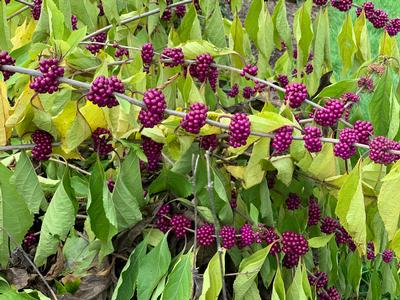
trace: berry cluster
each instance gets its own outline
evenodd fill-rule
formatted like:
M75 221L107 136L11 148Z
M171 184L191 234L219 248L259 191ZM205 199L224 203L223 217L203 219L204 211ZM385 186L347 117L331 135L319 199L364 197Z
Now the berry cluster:
M373 131L373 127L371 123L367 121L363 121L359 120L354 123L354 131L356 132L357 136L357 142L360 143L365 144L369 144L370 142L370 137L374 134Z
M339 224L337 220L327 216L322 219L320 227L321 231L322 232L328 234L334 233L339 226Z
M207 223L197 228L196 234L197 236L197 241L200 246L208 247L209 246L213 245L215 242L215 229L214 225L210 224Z
M111 152L112 152L114 148L113 147L111 143L113 138L111 133L108 129L99 127L92 133L93 147L95 151L100 155L98 156L105 156Z
M195 78L197 78L200 82L204 82L208 81L213 89L214 90L215 90L218 77L218 69L211 65L215 62L213 58L210 54L206 53L205 54L201 54L196 57L196 62L189 67L190 74Z
M59 84L58 77L62 77L64 74L64 68L60 67L58 59L45 59L39 62L39 69L42 75L34 78L34 79L30 84L30 88L34 90L37 93L47 93L51 94L57 91Z
M301 199L297 194L291 193L290 193L287 198L285 203L288 210L295 210L299 208L301 203Z
M287 102L289 102L289 106L292 108L296 108L300 107L302 103L306 100L307 96L307 90L305 85L301 83L291 83L286 86L285 91L285 95L284 97Z
M112 76L108 78L104 76L98 76L92 83L89 91L87 95L87 99L100 107L108 107L110 108L119 104L116 98L113 94L115 92L120 93L124 93L125 89L122 83L116 76Z
M32 155L35 159L40 161L47 160L52 152L52 144L53 138L48 132L41 130L36 130L32 135L32 139L35 145L32 150Z
M156 215L157 218L155 222L156 227L161 231L165 233L171 228L171 223L169 218L167 217L169 213L170 213L172 208L170 204L165 204L161 206Z
M78 21L76 16L75 15L71 15L71 22L72 30L76 30L78 29L77 24Z
M141 57L143 62L144 68L145 71L148 72L150 65L152 62L154 55L154 49L152 44L151 43L147 43L143 45L141 49Z
M374 91L375 85L373 79L369 77L361 77L358 81L358 87L362 89L362 91L370 93Z
M104 16L104 10L103 5L101 0L98 4L98 7L99 11L98 16Z
M237 113L235 114L234 114L229 125L229 142L228 140L229 145L235 148L246 145L247 139L250 134L250 123L249 119L245 113Z
M128 49L121 47L118 43L114 43L113 46L116 50L114 55L116 59L117 58L120 58L124 56L125 54L125 56L129 56L129 52Z
M205 150L209 150L212 151L216 149L218 145L218 140L217 135L213 134L211 135L202 136L200 139L200 147Z
M185 5L181 4L176 6L174 12L175 10L175 15L179 18L183 18L183 17L185 14L186 13L186 9Z
M171 19L172 15L171 9L167 8L166 8L161 16L161 19L167 21Z
M200 103L195 103L190 106L190 110L186 115L180 122L180 126L188 132L190 133L197 134L199 133L201 128L206 124L206 121L208 109L204 104Z
M384 164L386 165L392 163L399 158L395 155L389 152L389 150L391 150L395 148L397 148L397 143L387 138L382 136L378 136L373 139L370 143L370 151L369 155L370 159L376 163L380 164Z
M226 249L230 249L235 245L236 237L236 230L234 227L227 225L225 225L221 227L220 234L222 247L223 247Z
M280 253L281 249L279 242L279 235L278 235L273 227L267 227L262 224L258 224L258 229L256 233L256 237L257 243L261 243L263 241L268 245L273 244L271 247L269 254L274 256L275 255L279 253Z
M280 86L284 88L289 84L289 80L287 76L282 74L277 76L277 80Z
M351 9L353 2L352 0L331 0L331 2L332 6L336 8L341 11L345 12Z
M33 5L31 11L32 16L34 20L39 20L41 14L42 0L33 0Z
M0 51L0 66L5 65L15 65L15 59L11 57L7 51ZM2 73L5 81L9 79L9 77L13 75L14 73L15 72L5 71L1 70Z
M239 94L239 88L238 84L234 84L231 88L227 93L227 96L234 98L235 97Z
M161 57L163 60L164 65L167 67L174 67L185 64L184 63L184 56L183 52L181 48L165 48L162 53Z
M253 88L252 88L248 86L247 86L243 88L243 90L242 94L245 99L249 99L255 94Z
M115 183L111 178L107 180L107 184L108 190L112 193L114 189L115 185Z
M322 137L322 133L320 129L317 127L310 126L304 128L304 134L303 138L305 143L305 148L310 152L320 152L322 149L322 143L320 139Z
M255 232L250 224L245 224L240 228L239 233L240 231L240 237L237 242L239 248L243 248L247 246L249 246L253 244L256 238Z
M333 99L331 99L326 103L324 107L316 110L314 114L314 120L318 125L325 126L333 126L337 124L337 122L341 117L344 112L345 108L344 107L344 103L339 100Z
M328 282L328 278L326 273L324 272L316 272L313 274L309 274L308 277L309 283L314 286L318 289L324 288L327 284Z
M389 263L393 260L394 254L394 252L393 251L389 249L385 249L382 253L382 258L383 262L388 263Z
M38 240L37 237L34 232L28 232L25 236L24 240L23 241L23 247L25 251L27 251L33 246L37 243Z
M182 238L186 235L187 231L187 229L190 229L191 227L191 222L187 217L182 214L176 214L174 215L173 215L170 222L171 222L171 228L172 230L175 234L177 238Z
M146 105L146 108L142 108L139 114L139 120L145 128L151 128L158 124L162 121L166 107L166 102L164 94L159 90L155 88L149 88L144 94L143 100Z
M282 234L282 250L285 254L283 261L284 267L291 268L297 265L299 258L307 253L309 249L307 240L305 239L303 235L291 231L287 231Z
M339 143L334 146L334 152L335 156L340 157L345 160L348 159L355 154L356 151L356 147L352 145L358 141L357 133L356 130L350 128L346 128L342 130L341 131L339 135Z
M324 290L320 290L318 294L318 300L340 300L342 299L341 296L335 287L329 287L328 289Z
M389 35L390 36L396 36L400 31L400 19L398 18L396 18L391 20L386 24L385 29Z
M102 32L90 38L91 42L95 42L94 43L86 45L86 49L88 49L93 55L97 54L100 50L104 48L104 45L102 44L93 44L96 43L105 43L107 39L107 34L104 32Z
M277 154L280 154L284 152L288 149L292 142L293 138L293 127L289 126L283 126L275 131L275 134L272 142L272 146L274 150Z
M314 197L310 197L309 199L308 206L308 220L307 224L310 226L315 225L317 225L321 217L321 209L317 201Z
M258 67L255 65L247 64L242 70L240 73L241 76L246 78L247 79L248 79L247 74L251 76L257 76L258 71Z
M142 136L143 143L142 144L142 149L146 156L148 161L147 164L147 170L150 172L157 170L159 162L161 158L161 154L163 146L163 144L159 143L156 142L145 136Z
M370 240L367 244L367 259L369 260L373 260L375 257L375 247L373 242L371 241Z

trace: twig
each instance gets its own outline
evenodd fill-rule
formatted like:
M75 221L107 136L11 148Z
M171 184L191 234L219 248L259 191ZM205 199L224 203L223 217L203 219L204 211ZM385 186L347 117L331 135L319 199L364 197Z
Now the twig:
M209 196L210 204L213 217L216 235L216 239L217 249L219 257L220 268L222 279L222 284L223 300L227 300L227 298L224 275L223 259L222 256L223 250L221 246L220 235L220 224L217 216L215 204L213 185L213 182L211 176L211 171L210 152L211 151L207 150L205 156L206 160L207 172L207 188Z
M195 284L195 280L198 275L197 264L197 239L198 217L197 204L198 200L196 190L196 179L199 156L198 154L193 154L192 157L192 191L193 195L194 217L194 243L193 248L194 250L192 272L193 283ZM195 289L193 285L192 294L192 299L194 299L195 295Z
M30 9L30 7L29 6L26 6L22 7L22 8L18 10L14 13L7 17L7 21L20 14L26 10Z
M6 151L19 150L23 150L30 149L34 148L35 144L20 144L18 145L12 145L4 146L0 146L0 151ZM52 143L52 146L55 147L60 146L60 142L55 142L57 143Z
M75 170L83 174L88 175L89 175L90 177L91 173L76 166L60 160L50 157L49 160L55 162L63 164L70 168Z
M31 8L34 7L34 4L26 1L24 0L15 0L15 1L23 4Z
M131 22L135 21L148 16L156 14L160 12L160 8L156 8L156 9L151 10L139 15L135 16L123 20L118 24L120 25L124 25ZM84 37L83 40L87 40L96 35L100 33L105 32L113 28L113 25L108 25ZM181 5L188 4L192 2L192 0L184 0L167 6L167 8L172 8Z

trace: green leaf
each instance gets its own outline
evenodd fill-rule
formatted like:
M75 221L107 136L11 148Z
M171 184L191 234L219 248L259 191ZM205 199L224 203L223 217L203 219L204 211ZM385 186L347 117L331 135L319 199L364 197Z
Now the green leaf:
M309 166L307 171L317 178L321 180L337 175L337 166L335 157L333 153L333 144L329 143L324 143L322 150L317 155Z
M300 263L296 268L295 274L292 282L287 292L287 299L290 300L307 300L307 297L303 288L303 284L302 282L303 278L302 274L301 265Z
M246 295L249 290L254 282L270 250L271 246L270 245L256 252L250 256L243 259L239 267L239 273L236 278L234 282L233 286L235 297L238 300L242 299L246 299ZM246 274L240 274L241 273L248 273Z
M169 250L168 245L167 235L165 235L162 241L143 258L140 262L137 280L137 295L138 299L149 300L154 290L157 286L159 282L164 276L167 273L169 265L171 261L171 255Z
M354 55L357 51L357 47L355 37L354 31L353 29L352 18L350 14L346 14L346 15L341 31L338 36L337 39L339 50L343 65L342 70L342 74L345 75L349 71L353 64Z
M319 99L331 97L333 98L337 98L341 96L345 93L349 91L354 90L357 88L357 81L355 80L344 80L332 84L326 87L316 96L315 95L315 100L319 100Z
M258 113L254 115L249 115L249 119L251 123L251 129L255 131L266 133L271 132L277 129L286 125L294 125L291 121L278 114L273 112L266 111L264 112Z
M364 62L370 60L371 56L371 49L370 42L368 34L368 30L366 22L366 19L364 11L363 11L359 17L357 19L354 25L354 29L357 47L358 49L356 56L360 59L360 61Z
M250 38L255 42L257 42L257 39L258 33L261 28L260 29L258 25L259 23L260 13L263 12L264 8L264 1L262 0L253 0L251 3L247 13L247 15L244 23L246 31Z
M84 141L89 137L91 136L91 130L89 125L85 119L81 114L82 113L77 113L77 114L69 129L67 131L65 138L65 143L63 143L61 147L62 147L65 152L68 153L75 149Z
M54 195L44 216L41 230L39 243L36 251L35 260L36 265L40 266L45 264L47 257L57 252L57 249L60 242L65 240L69 232L75 223L75 218L77 210L77 204L70 185L69 173L66 171L63 178L58 187Z
M122 271L115 288L111 300L130 300L133 296L136 288L136 284L138 276L139 264L144 258L146 254L146 250L147 246L144 240L141 243L137 245L130 255Z
M361 279L362 273L362 260L358 253L354 252L353 253L349 253L348 258L348 276L347 280L350 285L351 285L357 296L358 296L359 287Z
M237 14L236 12L233 21L231 25L230 32L232 39L229 41L233 44L229 46L236 52L243 57L245 57L244 44L244 31L242 27L242 24ZM242 60L238 57L233 56L232 58L233 66L238 67L236 68L241 68L243 64Z
M105 15L110 23L119 23L120 19L119 13L118 12L118 8L117 1L115 0L102 0L102 3Z
M310 0L306 1L296 13L294 17L294 33L297 43L297 69L301 71L307 63L314 34L313 31L311 17L311 8L312 4Z
M287 14L285 0L279 0L274 9L273 15L272 17L275 29L275 30L279 36L285 43L290 53L292 53L292 40L291 31L288 20L287 19Z
M273 21L268 9L263 9L259 17L258 21L258 25L259 29L257 33L257 39L255 43L260 52L259 60L257 65L259 66L260 74L264 74L270 67L269 63L270 57L274 49L274 40Z
M373 124L375 134L378 135L386 136L388 132L392 118L394 117L398 118L398 113L397 116L392 116L392 110L391 108L393 101L397 101L393 96L393 79L389 70L387 70L383 76L379 80L376 86L375 91L371 100L369 103L369 112L372 124Z
M38 213L41 204L45 199L44 194L42 190L37 176L32 164L25 151L21 151L15 170L14 176L15 180L16 189L19 194L25 201L29 209L32 214Z
M10 41L10 32L8 26L6 9L7 5L6 5L5 1L1 1L0 4L0 49L4 50L8 50L12 48L12 45Z
M388 239L392 240L394 237L398 228L399 219L400 215L400 201L394 201L394 199L397 199L399 193L398 189L400 185L400 165L396 164L391 170L383 179L383 183L378 196L378 200L377 204L379 213L381 217L388 235Z
M231 54L237 54L235 51L227 48L219 48L207 41L201 40L192 40L182 44L176 46L182 48L183 51L186 59L194 59L200 54L204 53L208 53L214 57L216 57Z
M115 187L112 196L112 202L114 203L118 224L118 230L120 231L134 225L142 219L142 215L140 211L139 206L144 204L143 191L141 183L141 176L138 157L135 152L131 150L123 162L115 183Z
M85 25L84 27L78 28L78 29L71 32L66 42L67 42L70 48L69 51L71 51L75 49L83 39L85 36L87 32L87 28Z
M25 235L32 224L33 220L33 216L31 215L25 202L19 195L14 184L10 182L12 174L10 170L6 168L3 164L0 164L0 226L1 230L0 241L0 263L4 268L7 265L9 256L8 257L9 252L14 250L16 246L20 245Z
M245 170L244 177L244 187L247 189L251 187L260 183L263 179L265 175L265 171L262 165L262 161L269 158L269 150L270 138L260 138L260 140L255 143L253 147L252 153Z
M174 171L168 171L167 176L167 188L168 188L172 191L178 196L182 197L186 197L190 195L192 192L192 188L191 184L187 178L187 177L181 174L173 172Z
M222 288L222 277L220 263L219 259L219 254L220 253L216 252L209 262L207 267L204 273L203 282L202 293L199 300L211 300L218 299L218 297ZM225 255L226 251L224 249L221 254L221 258L223 263L223 267L222 273L225 269Z
M103 241L111 240L111 239L117 232L117 223L115 209L111 201L109 192L107 187L103 168L98 158L89 178L89 194L88 198L87 211L89 218L90 226L96 237Z
M325 235L312 238L308 240L309 247L314 248L318 248L325 247L330 240L331 240L334 235L335 234L331 234L329 235Z
M363 249L365 249L366 239L366 217L364 201L364 197L362 189L362 180L360 162L359 162L350 173L338 193L338 200L335 212L339 218L341 223L354 239L355 243Z
M284 284L279 266L276 272L275 277L273 284L272 295L271 300L286 300L286 297Z
M271 162L274 167L278 170L277 178L283 182L286 186L289 186L292 180L292 178L294 170L294 165L290 155L286 155L284 156L279 156L271 158Z
M163 293L162 298L167 300L172 299L190 299L190 296L192 288L192 273L193 253L192 251L188 253L181 256L179 260L175 265L168 277L168 279Z
M96 1L84 0L71 0L71 6L72 10L79 20L83 20L85 24L88 28L88 31L91 32L95 31L97 28L97 23L98 13L99 11L97 5L98 4Z
M196 40L196 39L200 40L202 39L200 23L198 19L196 10L194 6L195 5L191 5L190 4L189 9L183 18L179 27L177 30L177 33L181 42L185 42L189 40ZM186 54L185 52L185 56L186 58Z
M60 10L57 7L53 1L54 0L45 0L49 21L50 33L50 37L56 40L61 40L63 39L64 31L64 16Z
M212 14L210 18L205 23L205 32L207 40L208 40L215 45L220 48L225 48L226 46L226 40L224 31L224 27L223 18L220 7L218 1L211 1L211 3L214 3L214 9Z

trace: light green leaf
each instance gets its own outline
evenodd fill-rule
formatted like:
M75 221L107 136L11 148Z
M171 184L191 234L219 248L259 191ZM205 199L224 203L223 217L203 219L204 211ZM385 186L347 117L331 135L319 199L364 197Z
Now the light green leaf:
M353 238L356 244L362 248L360 249L365 249L366 239L366 217L364 201L364 197L362 189L361 170L360 161L354 168L349 175L338 193L338 200L335 212L339 218L342 225L343 225Z
M208 53L214 57L216 57L231 54L237 54L235 51L227 48L219 48L207 41L201 40L196 40L192 41L189 41L186 43L181 44L176 47L181 47L184 53L186 59L194 59L200 54L204 53Z
M286 300L286 297L284 284L279 266L276 272L275 277L273 284L272 295L271 300Z
M218 1L211 1L215 7L211 16L205 23L205 32L207 39L208 40L215 45L220 48L225 48L226 46L226 40L224 32L224 27L223 18L220 7Z
M341 96L345 93L349 91L355 90L357 87L357 81L355 80L342 80L344 81L339 81L330 85L326 87L316 96L315 97L316 100L329 97L336 98L340 97Z
M44 194L42 190L37 176L32 164L25 151L21 151L15 170L14 176L15 180L16 189L19 194L25 201L29 209L32 214L38 213L41 202L45 200Z
M43 265L46 261L47 257L57 252L57 248L60 242L65 240L69 232L75 223L75 218L77 210L77 205L76 200L71 191L70 180L68 171L67 170L55 193L44 216L44 217L41 229L40 238L35 257L35 263L39 266Z
M0 49L4 50L8 50L12 48L12 45L10 41L10 32L8 26L6 9L7 5L6 5L5 1L1 1L0 4Z
M279 156L271 158L271 162L274 167L278 170L277 178L283 182L286 186L289 186L292 180L293 173L294 171L294 167L293 162L289 154L284 156Z
M313 160L309 167L307 171L311 173L315 178L319 178L321 180L337 175L337 167L335 158L333 154L333 144L329 143L324 143L322 150L317 155Z
M88 28L88 31L91 32L95 31L97 28L97 22L98 14L99 10L97 6L98 3L96 1L84 0L71 0L71 6L72 10L79 20L82 20Z
M251 3L249 8L247 14L244 24L245 24L245 28L250 38L255 42L257 42L257 39L258 33L261 28L258 27L260 15L264 10L264 1L262 0L253 0Z
M254 282L254 281L258 274L270 250L271 246L270 245L256 252L250 256L243 259L239 267L239 273L249 273L247 274L238 274L234 282L233 286L235 297L238 300L242 299L246 299L246 295L249 290Z
M142 262L146 254L146 250L147 246L144 240L141 243L137 245L130 255L122 271L115 288L111 300L130 300L133 296L136 288L137 276L138 278L139 263Z
M87 27L85 26L71 32L66 42L68 43L70 47L69 51L71 51L75 49L83 39L85 36L87 32Z
M141 183L141 176L138 158L133 150L131 150L123 162L115 183L115 187L112 196L112 202L114 203L118 224L118 231L122 230L134 225L142 219L142 215L140 211L139 206L144 204L143 191Z
M230 29L231 38L230 41L230 48L234 50L236 52L243 57L245 57L244 44L244 31L242 27L242 24L236 12ZM235 67L240 68L244 65L243 64L242 60L238 57L232 56L232 60L234 68Z
M339 48L339 52L342 60L343 65L342 70L342 74L345 75L349 71L353 64L354 55L357 51L357 47L356 42L354 31L353 29L352 18L350 14L346 14L344 22L341 30L337 38Z
M294 20L294 33L297 43L297 69L301 71L307 62L314 34L313 31L311 17L311 10L312 2L309 0L304 2L300 9L295 13Z
M334 235L335 234L331 234L329 235L325 235L312 238L308 240L309 247L314 248L320 248L326 246L329 241L331 240Z
M258 113L254 115L249 115L249 119L251 123L251 129L255 131L266 133L271 132L277 129L286 125L293 125L293 123L289 120L278 114L273 112L266 111L264 112Z
M53 1L54 0L45 0L49 21L50 33L50 37L56 40L61 40L63 39L64 31L64 17L62 13L58 8Z
M368 30L366 22L366 19L364 11L363 11L359 17L357 19L354 25L354 29L356 41L357 46L358 50L356 54L362 63L363 62L370 60L371 56L371 49L370 42L368 34Z
M262 160L268 159L269 155L270 138L261 138L254 144L251 156L246 167L244 174L244 185L246 189L258 184L262 181L265 175L265 171L262 165Z
M117 0L102 0L103 10L104 8L104 13L110 23L119 23L120 19L120 17L118 11L118 7Z
M68 153L72 151L78 147L81 143L91 136L91 129L89 125L83 116L79 113L77 113L77 114L69 129L68 129L66 134L64 144L63 142L61 146L66 153Z
M213 300L218 299L218 297L222 288L222 277L219 258L219 254L217 251L214 255L209 262L204 274L203 279L203 284L202 293L199 300ZM221 257L223 264L223 273L225 269L225 255L226 251L225 250L221 253Z
M393 167L390 172L384 177L382 186L379 193L378 198L378 202L377 204L379 213L385 226L385 228L388 234L388 239L391 240L395 237L396 231L398 230L398 226L400 214L400 201L395 201L398 197L399 192L398 189L400 185L400 167Z
M307 297L303 288L302 278L303 280L302 272L302 268L300 263L296 268L295 274L292 282L287 292L287 299L290 300L307 300Z
M171 255L168 246L167 234L162 241L143 258L140 262L138 273L137 282L137 295L138 299L145 300L150 299L154 289L156 288L159 282L164 276L167 273L169 265L171 261Z
M287 14L285 0L279 0L274 9L273 15L272 17L275 28L275 30L279 36L285 43L290 53L292 53L292 40L291 31L288 20L287 19Z
M179 260L175 265L168 277L168 279L161 299L169 300L170 299L189 299L191 294L192 286L192 271L193 253L191 250L190 252L181 256Z
M183 18L179 27L177 30L177 33L181 42L185 42L189 40L200 40L202 39L200 23L198 19L196 10L194 6L195 5L191 5ZM185 56L186 58L186 54L185 52Z
M10 170L6 168L3 164L0 164L0 234L0 264L5 268L8 262L9 256L9 252L14 250L22 241L29 228L31 227L33 220L33 216L31 215L25 202L18 194L15 185L10 182L12 174Z

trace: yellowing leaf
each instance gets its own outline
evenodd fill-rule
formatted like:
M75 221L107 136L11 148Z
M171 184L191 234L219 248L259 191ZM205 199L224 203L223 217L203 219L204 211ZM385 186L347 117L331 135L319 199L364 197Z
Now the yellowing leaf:
M356 244L364 251L366 242L366 215L365 210L364 197L362 189L361 170L360 161L354 168L345 181L338 194L338 202L335 211L340 220L340 223L343 225L353 238Z
M294 169L293 161L289 155L287 155L283 156L273 157L271 160L272 165L278 170L277 178L283 182L286 186L289 186L292 180L293 173Z
M60 133L62 138L63 138L67 135L67 131L71 125L76 115L77 111L76 103L72 102L69 102L65 107L63 111L60 114L53 118L53 121L57 129Z
M106 128L107 124L104 115L103 110L98 106L87 100L86 105L79 109L81 113L86 120L90 127L92 131L96 130L99 127Z
M380 192L378 196L378 210L387 231L389 240L393 239L398 229L398 225L400 214L400 203L398 200L398 194L399 196L398 188L400 185L400 168L396 167L393 167L389 174L384 177L382 186Z
M329 143L324 143L324 145L321 152L317 154L313 161L309 167L308 170L314 177L320 179L318 180L323 180L330 177L337 175L335 158L333 154L333 144Z
M79 113L78 113L75 118L65 137L62 141L61 147L64 151L68 153L70 152L76 148L84 141L89 137L91 136L91 130L88 124L83 116Z
M32 40L32 35L36 27L36 22L32 19L30 19L30 21L27 25L26 20L25 20L23 24L17 27L13 36L11 39L13 46L12 50L18 49L19 48L31 42Z
M12 115L7 119L6 124L7 127L15 127L15 125L22 121L23 117L24 118L28 108L30 104L30 101L34 94L34 91L29 88L29 85L27 85L16 102L13 108L14 111Z
M200 300L211 300L218 299L218 296L222 288L222 277L219 258L219 253L217 252L212 258L209 263L204 274L203 281L203 287L201 297L200 295ZM223 269L225 269L225 253L226 253L225 249L222 253L221 257L223 264Z
M0 103L1 101L0 108L0 145L6 145L8 140L11 135L11 133L12 129L5 126L6 120L8 119L9 115L10 106L7 97L7 88L4 82L5 81L0 81Z
M231 166L225 165L225 169L234 177L237 179L239 179L243 180L244 178L245 167L239 166Z

